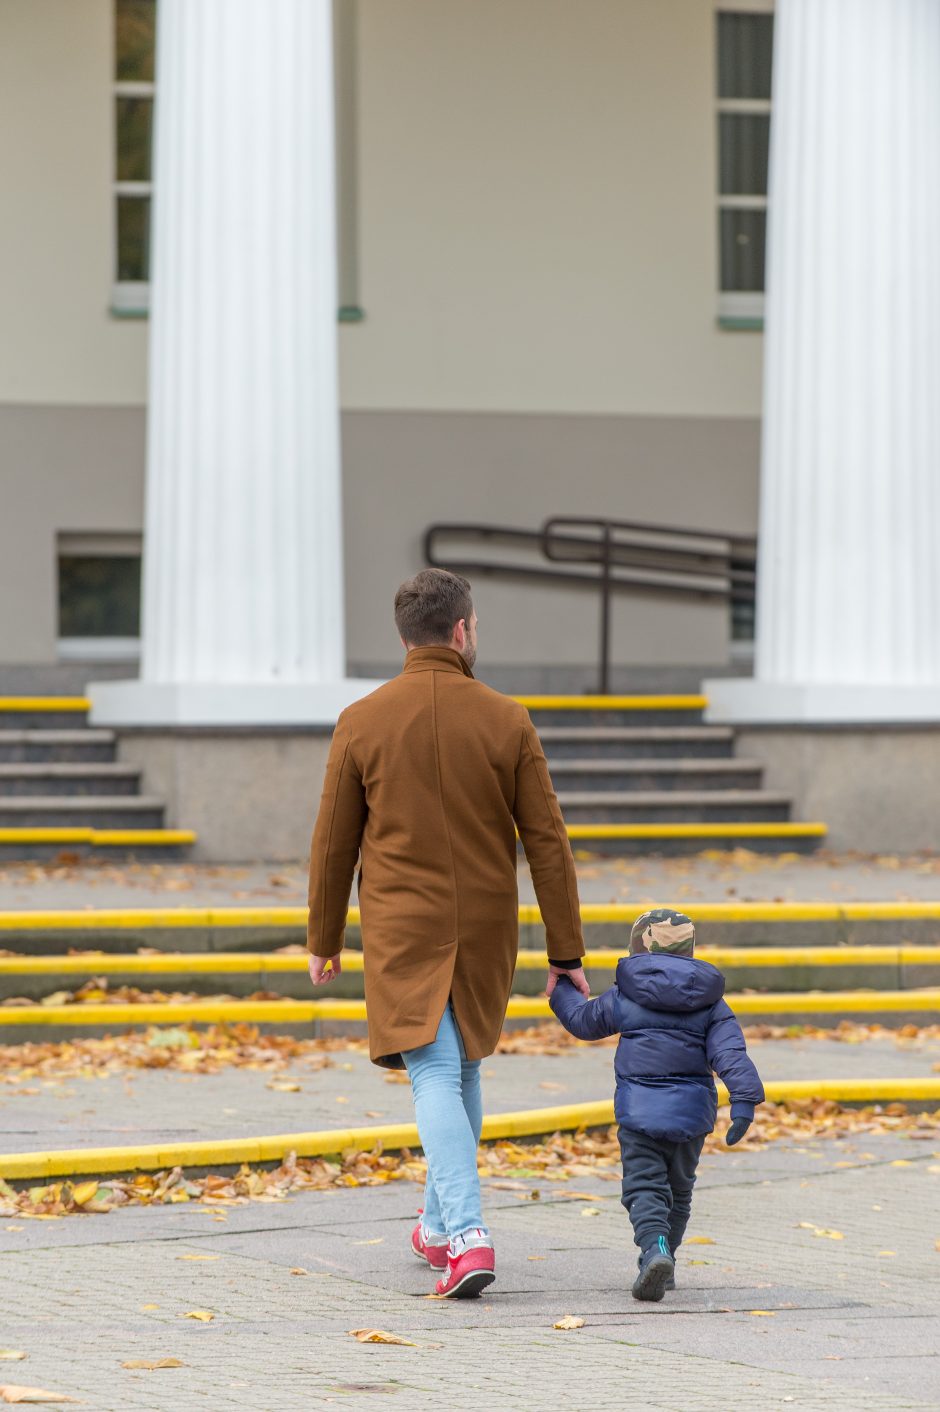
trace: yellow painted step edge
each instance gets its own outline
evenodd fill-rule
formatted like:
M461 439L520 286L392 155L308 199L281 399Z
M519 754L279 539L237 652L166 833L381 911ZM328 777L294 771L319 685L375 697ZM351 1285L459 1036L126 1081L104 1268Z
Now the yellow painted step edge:
M616 696L594 695L529 695L515 696L515 700L529 710L596 710L644 711L649 710L665 711L702 710L708 705L708 699L705 695L687 694L661 694L657 695L628 695Z
M359 1000L205 1000L184 1002L102 1003L47 1005L0 1006L0 1027L56 1025L69 1027L238 1022L299 1024L320 1021L366 1021L366 1002ZM761 1014L824 1014L936 1011L940 1016L940 988L900 991L782 992L759 994L728 994L727 1001L739 1016ZM508 1003L507 1018L548 1019L552 1014L547 1000L542 997L513 996Z
M79 931L263 927L306 928L307 907L215 907L21 910L0 911L0 932ZM688 902L677 903L698 922L751 923L784 923L856 921L940 920L940 901L831 903L817 902L738 902L732 903ZM670 905L665 902L635 904L582 904L580 917L585 925L630 924L645 907ZM522 904L517 914L521 925L539 925L542 917L536 904ZM360 923L359 907L349 908L346 925L357 927Z
M820 822L741 822L693 823L657 823L611 824L598 823L566 824L566 832L570 840L620 839L741 838L775 838L824 837L828 831L827 825Z
M0 712L21 713L46 712L85 712L90 709L90 699L83 697L0 697Z
M301 973L307 971L307 955L280 955L269 952L171 952L155 955L90 952L80 955L0 956L0 976L159 975ZM720 968L806 967L940 965L940 946L871 946L698 948L695 956ZM595 949L585 955L585 965L592 970L613 970L624 953L616 949ZM546 969L545 951L519 951L515 969L525 971ZM362 952L344 951L341 963L345 972L360 973L363 968Z
M328 1156L351 1150L370 1151L380 1144L385 1151L419 1147L420 1141L415 1124L392 1124L222 1140L101 1148L47 1150L0 1156L0 1177L7 1180L47 1179L80 1175L112 1175L125 1172L162 1170L174 1167L198 1168L281 1161L292 1151L299 1157ZM848 1103L910 1102L940 1101L940 1079L896 1078L886 1079L777 1081L765 1085L768 1102L790 1102L811 1099ZM615 1121L611 1099L593 1102L495 1114L484 1118L482 1140L495 1141L610 1125ZM718 1084L719 1104L728 1103L727 1089Z
M45 844L88 844L95 847L121 846L188 845L196 841L197 836L194 831L178 829L108 829L104 830L82 827L14 828L0 828L0 843Z

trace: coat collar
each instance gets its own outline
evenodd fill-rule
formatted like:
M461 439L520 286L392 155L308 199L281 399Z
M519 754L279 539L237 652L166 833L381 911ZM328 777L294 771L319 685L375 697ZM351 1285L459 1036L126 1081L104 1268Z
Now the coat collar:
M404 673L433 670L460 673L473 679L473 672L462 655L455 650L444 646L423 646L410 649L407 654L403 669Z

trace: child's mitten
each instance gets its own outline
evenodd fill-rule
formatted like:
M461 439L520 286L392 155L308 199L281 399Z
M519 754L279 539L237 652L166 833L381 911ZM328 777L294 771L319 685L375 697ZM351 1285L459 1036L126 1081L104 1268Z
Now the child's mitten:
M751 1124L751 1120L743 1117L737 1117L732 1122L727 1132L725 1142L729 1147L738 1143L744 1136Z

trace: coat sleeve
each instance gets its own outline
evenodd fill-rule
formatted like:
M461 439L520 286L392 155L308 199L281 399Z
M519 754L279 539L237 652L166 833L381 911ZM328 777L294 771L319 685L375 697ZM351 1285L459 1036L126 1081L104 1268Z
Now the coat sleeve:
M764 1101L764 1089L754 1063L747 1054L745 1040L739 1023L727 1003L721 1000L713 1010L706 1037L706 1053L709 1064L727 1086L730 1096L732 1118L742 1117L753 1119L755 1105Z
M530 868L533 883L546 931L546 946L549 957L573 959L585 954L574 862L561 814L538 736L530 721L526 718L516 770L513 814Z
M611 1036L619 1031L615 1018L616 985L611 987L599 997L592 1000L586 1000L567 977L559 977L549 1002L554 1013L567 1031L577 1038L584 1040L593 1040Z
M341 714L335 730L327 763L322 794L311 846L308 901L309 905L307 948L313 955L330 958L342 950L351 888L367 813L363 783L352 754L350 731Z

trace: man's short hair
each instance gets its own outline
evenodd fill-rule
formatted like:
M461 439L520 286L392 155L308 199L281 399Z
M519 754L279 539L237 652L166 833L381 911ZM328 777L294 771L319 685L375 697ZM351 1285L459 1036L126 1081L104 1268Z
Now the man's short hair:
M461 576L436 567L423 570L400 586L395 597L395 622L400 636L406 643L418 646L450 644L457 623L462 619L469 625L473 612L470 582Z

